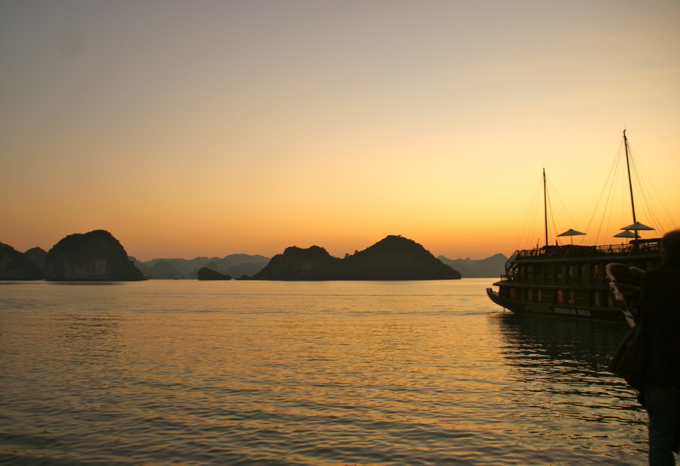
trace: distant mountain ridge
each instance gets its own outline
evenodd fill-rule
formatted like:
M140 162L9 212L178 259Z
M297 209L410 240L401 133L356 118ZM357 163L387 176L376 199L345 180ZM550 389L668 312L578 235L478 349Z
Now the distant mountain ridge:
M460 272L463 278L497 278L505 272L505 264L508 259L505 255L499 253L493 256L480 260L472 260L469 258L452 260L440 255L438 259Z
M204 267L221 274L233 277L251 276L263 269L269 263L270 259L260 255L232 254L222 258L214 257L199 257L192 259L154 259L142 262L133 257L129 257L148 279L197 279L199 270Z
M253 280L423 280L460 279L462 275L436 258L421 245L409 239L393 235L387 237L366 249L341 259L330 255L323 247L315 246L305 249L297 247L289 247L281 254L274 256L264 269L252 276Z

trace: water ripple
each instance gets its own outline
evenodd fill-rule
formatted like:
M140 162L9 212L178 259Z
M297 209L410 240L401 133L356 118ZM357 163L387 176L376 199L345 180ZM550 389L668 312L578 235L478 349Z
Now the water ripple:
M0 286L0 462L6 464L194 464L321 465L552 464L644 464L646 453L645 417L632 392L622 381L606 373L606 366L626 329L616 325L544 319L521 319L498 312L483 293L489 282L481 279L452 282L309 283L247 282L218 283L154 281L114 286L54 286L44 283Z

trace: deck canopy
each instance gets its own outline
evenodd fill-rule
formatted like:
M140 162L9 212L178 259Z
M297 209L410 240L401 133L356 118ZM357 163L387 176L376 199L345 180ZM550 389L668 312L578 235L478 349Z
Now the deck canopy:
M650 227L639 222L635 223L621 228L621 230L638 231L646 231L655 230L654 228Z
M584 233L571 229L569 229L569 230L565 232L558 235L557 234L558 237L567 236L575 236L586 235L586 233Z
M569 229L569 230L565 232L558 235L556 236L561 237L567 237L567 236L571 237L571 241L573 245L573 237L575 236L579 236L586 235L586 233L584 233L577 231L573 229Z
M614 236L614 237L623 238L635 238L635 234L630 231L626 230L627 231L624 231L615 235Z

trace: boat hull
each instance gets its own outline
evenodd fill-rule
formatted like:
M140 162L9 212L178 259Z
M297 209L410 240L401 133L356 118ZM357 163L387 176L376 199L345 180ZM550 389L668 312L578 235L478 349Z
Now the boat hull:
M519 315L533 315L551 317L559 317L573 319L613 322L627 324L624 313L618 309L594 309L562 304L549 304L521 301L501 296L491 288L487 288L487 295L494 303Z

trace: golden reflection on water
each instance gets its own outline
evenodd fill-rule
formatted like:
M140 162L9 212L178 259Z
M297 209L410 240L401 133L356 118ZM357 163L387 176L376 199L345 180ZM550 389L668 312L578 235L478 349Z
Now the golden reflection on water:
M153 463L172 461L213 463L362 464L464 464L624 464L644 458L643 419L632 394L622 383L603 372L624 331L609 324L517 319L503 314L484 296L485 280L455 282L341 282L319 283L254 282L217 283L170 281L134 283L115 287L69 286L4 287L0 290L3 368L6 389L1 408L9 408L0 425L8 435L0 448L25 452L15 461L30 459L29 447L49 441L39 452L53 458L66 453L87 462L103 451L113 460Z

